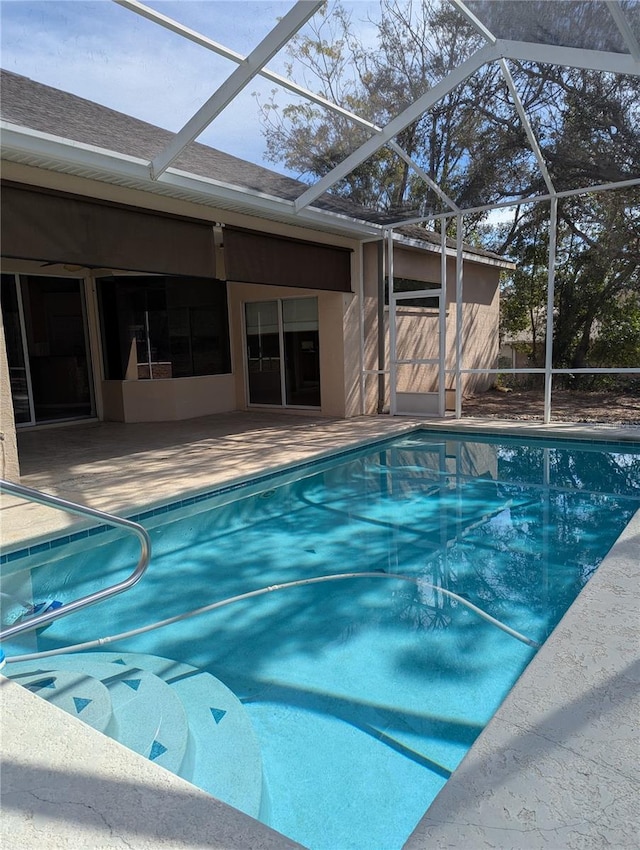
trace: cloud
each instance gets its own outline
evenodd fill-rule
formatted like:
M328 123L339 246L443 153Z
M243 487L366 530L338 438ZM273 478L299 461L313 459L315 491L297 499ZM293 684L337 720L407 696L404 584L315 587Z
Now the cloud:
M173 131L178 131L238 65L150 22L111 2L76 0L37 2L11 2L2 4L2 64L4 68L97 102ZM184 23L221 43L243 52L250 51L273 26L277 15L290 3L176 2L154 4L157 10ZM199 140L255 162L261 162L265 144L261 136L255 105L249 90L245 92L221 114Z
M2 67L173 131L177 132L238 66L233 63L107 0L4 0L0 3ZM144 1L148 6L227 47L246 55L262 40L293 5L293 0L176 0L171 2ZM264 162L265 144L253 91L260 92L264 101L274 85L258 76L197 140L246 159L273 168L272 164ZM367 0L344 3L351 8L359 29L370 30L365 18L378 3ZM288 56L283 49L269 64L270 69L283 74ZM282 109L293 97L283 90L277 97Z

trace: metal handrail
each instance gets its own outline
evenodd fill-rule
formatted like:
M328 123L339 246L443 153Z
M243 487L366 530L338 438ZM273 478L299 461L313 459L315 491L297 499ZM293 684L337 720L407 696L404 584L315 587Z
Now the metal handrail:
M135 569L127 579L63 605L52 611L42 613L0 631L0 641L19 633L31 630L100 601L123 592L137 583L147 569L151 555L151 542L148 532L138 523L75 503L19 484L0 479L0 492L5 492L36 503L61 509L73 514L95 518L106 524L130 530L138 537L141 547L141 554Z

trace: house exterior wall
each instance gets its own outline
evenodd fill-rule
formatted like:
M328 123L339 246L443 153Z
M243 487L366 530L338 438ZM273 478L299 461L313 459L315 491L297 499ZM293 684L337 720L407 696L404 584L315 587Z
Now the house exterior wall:
M463 307L462 324L463 368L497 368L499 313L499 267L477 263L466 259L463 265ZM398 301L396 313L396 345L398 359L437 359L439 342L438 310L404 305ZM364 245L364 318L365 334L364 369L372 371L378 369L378 243ZM394 278L407 278L428 283L440 283L441 265L439 254L395 245L393 265ZM397 366L397 392L417 394L435 392L438 387L438 369L436 365L405 365ZM455 369L456 303L456 257L448 257L446 281L446 370ZM495 379L490 375L464 375L462 383L463 396L486 390ZM377 380L375 375L369 375L366 381L366 412L374 412L377 402ZM384 307L385 368L389 369L389 308ZM446 379L447 408L454 406L454 375L450 373ZM386 376L385 407L389 406L389 380Z
M248 405L244 335L244 306L247 302L306 297L318 297L319 344L321 395L321 407L319 412L323 415L344 418L358 412L354 404L348 405L345 390L347 381L353 382L353 375L348 373L345 367L345 333L352 334L353 317L344 310L354 299L353 295L297 288L248 284L229 284L229 300L232 335L232 360L234 365L235 393L237 409L245 409Z
M105 420L129 422L178 420L240 409L247 407L246 375L245 371L243 306L245 302L278 298L314 296L318 298L319 316L321 389L321 415L344 417L360 414L360 397L359 312L354 294L303 288L236 283L227 283L232 374L173 379L105 381L99 340L100 334L96 288L87 277L87 310L91 339L98 340L94 364L97 415ZM211 208L173 199L7 162L2 169L4 179L54 190L180 215L210 220L212 225L218 224L253 229L259 232L351 249L352 280L356 282L360 274L358 242L351 239ZM224 244L216 246L216 264L220 278L224 279ZM19 260L8 263L12 270L33 273L34 269Z
M463 368L498 368L499 334L499 269L466 261L465 266L463 296L463 321L462 350ZM463 380L463 395L469 395L485 391L491 387L495 381L495 375L464 375ZM452 295L452 312L455 312L455 283Z
M1 309L0 307L0 440L2 444L2 464L1 477L6 480L19 482L20 476L15 423L13 409L10 379Z
M128 422L177 420L247 408L248 402L244 330L244 304L251 301L308 297L318 298L321 415L341 417L376 413L378 406L378 243L360 244L357 240L263 219L74 176L7 162L3 168L3 178L29 185L207 221L216 226L216 275L225 280L224 225L295 239L310 241L350 250L352 293L232 281L227 285L232 373L188 378L138 379L137 370L124 381L105 380L96 281L102 271L66 271L59 265L47 270L47 274L84 276L89 340L93 363L96 415L100 419ZM465 367L488 368L497 365L498 342L499 266L466 260L464 265L463 344ZM438 358L438 311L404 305L397 310L398 354L401 358ZM394 251L394 276L439 284L440 264L439 252L397 245ZM437 390L437 366L400 366L397 375L398 392L420 395ZM447 370L455 367L455 257L447 260L446 304ZM492 376L463 376L463 392L467 394L490 386ZM27 273L44 273L24 261L9 261L5 270ZM389 363L388 307L384 311L385 369ZM446 380L448 406L453 405L453 375ZM389 379L385 377L387 407L389 402ZM8 423L8 430L15 435L15 427ZM304 267L299 277L304 284Z

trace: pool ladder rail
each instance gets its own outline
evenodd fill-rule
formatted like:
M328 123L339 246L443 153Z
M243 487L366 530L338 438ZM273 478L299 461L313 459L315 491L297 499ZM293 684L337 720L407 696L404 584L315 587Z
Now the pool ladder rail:
M151 542L148 532L140 525L130 520L82 505L12 482L0 478L0 493L7 493L32 502L60 509L73 514L98 520L102 523L127 530L137 536L141 547L141 552L137 565L131 574L124 580L70 602L65 603L56 608L48 607L40 613L0 630L0 642L19 633L39 628L69 614L121 593L134 586L143 576L148 566L151 555Z

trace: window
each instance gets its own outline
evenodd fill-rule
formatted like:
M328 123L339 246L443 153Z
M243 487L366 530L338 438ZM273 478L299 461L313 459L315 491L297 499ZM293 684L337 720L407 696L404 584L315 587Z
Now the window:
M231 373L226 283L212 279L165 277L145 277L141 278L103 278L99 280L99 298L103 338L105 377L109 380L174 378Z
M440 289L440 283L426 282L409 279L394 277L393 281L395 293L403 292L420 291L435 289ZM415 299L403 299L400 303L402 307L416 307L438 309L439 303L438 298L428 298L422 297ZM385 276L385 291L384 300L385 306L389 306L389 279Z

